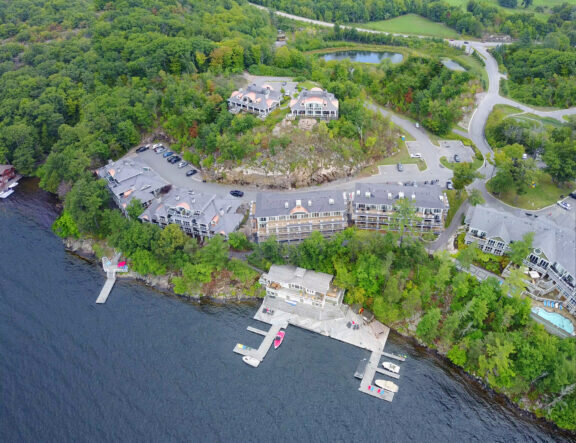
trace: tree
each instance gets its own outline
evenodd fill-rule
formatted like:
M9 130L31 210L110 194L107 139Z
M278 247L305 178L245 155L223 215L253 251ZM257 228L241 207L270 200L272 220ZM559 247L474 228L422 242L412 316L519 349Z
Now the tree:
M418 324L416 332L420 338L427 343L431 343L438 335L438 326L441 316L441 312L439 308L434 308L429 310Z
M109 195L107 191L105 181L101 180L96 181L88 178L82 178L74 185L66 197L64 206L75 222L80 232L89 233L93 233L97 231L100 225L100 220L102 216L102 211L104 206L109 199Z
M136 198L135 198L130 201L130 202L126 208L126 212L129 218L133 220L137 220L144 210L144 208L140 200Z
M526 8L530 7L533 3L533 0L522 0L522 1L521 5L525 8Z
M500 6L510 8L516 8L518 4L518 0L498 0L498 4L499 2Z
M74 220L66 209L57 220L53 223L52 228L53 232L57 234L59 237L64 238L71 237L78 238L80 234L79 233L78 228Z
M251 244L244 233L238 232L233 232L228 235L228 243L232 249L242 251L251 249Z
M222 270L228 261L229 251L229 246L221 235L216 235L208 241L204 247L199 252L200 263L205 265L214 270Z
M458 260L461 265L464 269L469 269L471 265L476 258L477 257L478 247L477 243L472 243L458 253Z
M542 157L546 165L546 170L551 176L556 183L563 183L575 180L576 178L576 143L568 137L563 142L551 143L548 144Z
M468 201L472 206L481 205L485 203L485 201L481 192L479 189L472 189L469 193Z
M461 190L472 183L476 178L483 178L484 176L472 168L474 164L465 162L457 164L454 167L453 184L455 189Z
M408 199L404 198L398 200L390 225L400 233L400 247L402 247L405 233L408 232L412 232L417 219L414 203Z
M533 241L534 237L534 232L529 232L524 235L522 240L511 243L510 246L509 256L511 261L518 266L522 265L524 259L526 259L532 248Z

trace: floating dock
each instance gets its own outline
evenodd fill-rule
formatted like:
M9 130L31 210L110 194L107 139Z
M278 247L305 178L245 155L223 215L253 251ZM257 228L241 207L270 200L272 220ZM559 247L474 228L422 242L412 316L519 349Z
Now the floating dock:
M359 363L354 376L361 379L359 390L374 397L391 402L394 397L394 393L374 385L375 376L389 377L395 379L399 379L400 375L379 367L382 356L401 361L405 361L405 357L389 353L383 351L389 334L390 329L382 324L373 325L376 321L366 325L361 316L353 312L348 306L328 307L321 309L299 303L295 305L267 296L254 316L254 319L271 325L267 332L250 326L246 327L248 331L264 336L258 350L242 344L235 345L234 352L246 356L252 357L262 362L271 346L278 332L290 324L370 351L370 357L362 359ZM360 326L355 328L350 325Z
M106 257L102 257L102 262L103 268L107 275L107 279L96 301L97 304L103 304L106 302L109 295L115 283L117 277L116 273L123 273L128 272L128 266L118 267L118 262L120 258L121 254L117 253L113 259L111 260Z

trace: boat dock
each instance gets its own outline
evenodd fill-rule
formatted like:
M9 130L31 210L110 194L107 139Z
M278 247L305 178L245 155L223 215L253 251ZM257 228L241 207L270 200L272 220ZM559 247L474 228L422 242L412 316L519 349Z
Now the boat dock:
M117 253L113 259L111 260L106 257L102 257L102 262L103 268L107 275L107 279L96 301L97 304L103 304L106 302L109 295L115 283L117 276L116 274L119 273L128 272L128 266L118 267L118 262L120 258L121 254Z
M270 329L267 332L248 326L248 331L265 336L259 347L255 349L241 344L237 344L234 349L236 353L252 357L262 362L273 343L276 336L280 330L287 327L287 323L276 323L271 325Z
M359 363L354 376L361 379L359 390L374 397L391 402L394 397L394 393L374 385L375 376L379 375L399 379L400 375L379 367L382 356L401 361L405 361L405 357L389 353L383 351L389 334L390 329L374 320L370 323L366 324L360 315L355 313L346 305L321 309L312 306L299 303L295 305L266 296L261 306L254 315L254 319L270 325L270 329L266 332L251 326L247 326L247 330L264 337L258 349L241 344L235 345L234 352L244 356L250 356L262 362L271 346L278 332L290 324L370 351L370 357L362 359Z

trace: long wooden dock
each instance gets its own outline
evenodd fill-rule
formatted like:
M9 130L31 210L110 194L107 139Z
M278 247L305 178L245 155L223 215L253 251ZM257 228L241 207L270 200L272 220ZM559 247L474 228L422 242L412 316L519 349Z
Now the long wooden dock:
M394 397L394 393L378 387L374 385L374 377L381 357L382 351L381 349L377 350L374 350L371 354L365 369L363 378L362 378L359 389L362 392L381 399L391 402Z
M399 361L403 362L407 359L403 356L401 356L394 354L386 352L382 352L381 354L386 357L398 360Z
M106 302L109 295L115 283L116 279L116 274L112 272L112 273L108 272L107 275L107 279L96 301L97 304L103 304Z
M377 367L375 371L381 374L388 376L392 378L398 379L400 378L400 374L396 373L394 373L385 369Z

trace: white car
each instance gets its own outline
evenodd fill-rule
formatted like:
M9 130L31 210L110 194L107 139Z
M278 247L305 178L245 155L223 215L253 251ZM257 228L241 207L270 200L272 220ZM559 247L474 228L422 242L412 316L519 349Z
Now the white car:
M180 168L182 168L188 165L189 163L187 161L183 161L179 163L178 166Z
M414 153L409 155L411 156L409 157L414 158L422 158L422 157L421 153Z
M562 201L558 201L557 204L562 208L569 211L570 209L571 211L571 205L569 203Z

